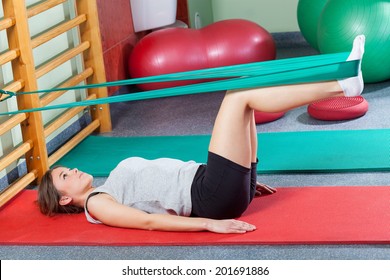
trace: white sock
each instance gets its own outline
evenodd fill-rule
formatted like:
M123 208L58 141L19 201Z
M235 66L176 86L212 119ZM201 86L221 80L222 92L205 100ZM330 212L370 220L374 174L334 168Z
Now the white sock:
M343 90L345 96L350 97L357 96L361 94L364 88L364 83L361 70L361 61L364 53L365 35L359 35L354 39L352 51L347 59L347 61L360 59L358 74L358 76L353 77L341 80L338 81L340 86Z

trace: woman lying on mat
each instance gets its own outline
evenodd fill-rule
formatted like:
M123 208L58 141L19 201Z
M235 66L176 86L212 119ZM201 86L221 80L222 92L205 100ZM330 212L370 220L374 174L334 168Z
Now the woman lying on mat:
M49 215L56 213L72 213L84 211L88 221L116 227L169 231L208 231L220 233L243 233L255 230L255 226L235 219L245 211L257 192L264 194L275 193L274 189L256 182L257 150L257 134L254 118L254 110L266 112L277 112L286 111L325 98L337 96L355 96L360 94L364 87L361 71L358 76L338 81L334 81L232 91L227 92L222 103L216 119L210 142L207 165L164 158L153 160L147 160L140 158L129 158L121 162L110 174L104 185L96 188L92 186L93 177L76 169L58 167L48 171L44 177L39 188L38 202L42 213ZM354 42L353 48L348 60L361 59L364 51L364 36L357 36Z

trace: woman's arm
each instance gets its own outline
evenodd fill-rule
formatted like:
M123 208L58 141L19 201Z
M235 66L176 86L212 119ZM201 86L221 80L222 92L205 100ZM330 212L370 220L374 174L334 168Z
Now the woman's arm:
M219 233L243 233L255 230L255 226L238 220L217 220L202 218L197 218L160 214L150 214L118 203L112 199L107 195L102 194L91 197L88 202L88 210L90 214L103 223L110 226L128 228L151 230L172 231L209 231Z

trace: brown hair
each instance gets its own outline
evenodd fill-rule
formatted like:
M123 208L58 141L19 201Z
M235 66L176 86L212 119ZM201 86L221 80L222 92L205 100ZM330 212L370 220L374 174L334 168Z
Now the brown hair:
M52 175L52 171L61 166L56 166L45 173L38 188L38 196L37 203L41 212L42 213L48 216L52 216L58 213L66 213L71 214L76 213L80 213L84 211L84 209L78 206L72 205L60 205L59 202L61 197L61 193L55 188L53 181Z

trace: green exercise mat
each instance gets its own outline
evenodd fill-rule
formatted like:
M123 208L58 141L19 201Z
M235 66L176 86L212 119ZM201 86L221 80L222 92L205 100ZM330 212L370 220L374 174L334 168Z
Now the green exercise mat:
M258 152L259 158L258 173L283 173L306 172L347 172L370 171L381 171L390 169L390 130L384 129L373 129L371 130L347 130L259 133L259 143ZM76 167L85 172L98 176L107 176L112 169L122 160L128 157L137 156L149 159L164 157L177 158L185 161L192 160L202 163L206 162L208 146L210 139L210 135L193 135L189 136L125 137L89 136L59 161L55 164L70 167Z

